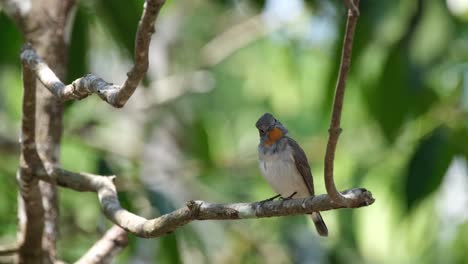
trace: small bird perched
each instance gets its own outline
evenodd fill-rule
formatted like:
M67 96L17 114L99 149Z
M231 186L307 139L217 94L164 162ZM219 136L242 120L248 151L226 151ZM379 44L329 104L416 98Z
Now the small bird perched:
M260 138L260 142L258 147L259 157L259 165L263 175L275 192L285 199L291 198L295 196L298 198L306 198L314 195L314 191L313 180L310 167L305 153L298 143L287 135L288 131L274 116L269 113L264 113L256 123ZM316 227L318 234L322 236L328 236L328 229L319 212L312 212L311 217Z

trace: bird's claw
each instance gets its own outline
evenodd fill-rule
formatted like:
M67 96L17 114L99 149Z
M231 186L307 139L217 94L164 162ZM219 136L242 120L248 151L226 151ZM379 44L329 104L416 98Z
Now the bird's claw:
M279 198L283 201L289 200L292 199L297 193L297 192L293 192L290 196L286 197L282 198L284 197Z
M276 195L270 198L260 201L259 203L263 204L263 203L275 200L277 198L282 196L279 194L277 195Z

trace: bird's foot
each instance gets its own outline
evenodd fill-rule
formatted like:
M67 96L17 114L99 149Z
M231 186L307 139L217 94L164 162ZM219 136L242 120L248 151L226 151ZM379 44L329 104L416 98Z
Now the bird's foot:
M297 193L298 192L293 192L290 196L286 197L282 197L280 198L282 201L291 200Z

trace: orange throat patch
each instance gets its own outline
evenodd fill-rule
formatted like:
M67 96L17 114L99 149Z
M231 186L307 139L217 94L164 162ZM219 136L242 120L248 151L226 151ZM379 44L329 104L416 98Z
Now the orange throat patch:
M281 129L274 127L268 134L268 139L265 143L266 145L271 146L273 144L283 136L283 131L282 133Z

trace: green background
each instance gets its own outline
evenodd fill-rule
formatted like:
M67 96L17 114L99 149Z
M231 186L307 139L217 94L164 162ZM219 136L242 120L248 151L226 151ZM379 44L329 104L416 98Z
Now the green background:
M223 203L255 201L270 197L274 194L261 176L257 166L257 132L253 124L265 112L271 112L289 129L290 133L303 147L310 161L317 193L324 193L323 164L332 100L339 62L346 13L342 1L291 1L300 5L297 13L284 9L280 13L284 18L270 16L273 1L218 0L204 1L167 1L159 17L150 50L150 69L146 78L124 109L113 109L94 95L79 102L66 102L61 157L63 168L116 176L120 199L124 207L145 217L154 217L185 205L185 200L194 199ZM466 161L468 153L468 11L448 8L453 1L430 0L410 1L380 1L362 0L342 118L343 131L338 145L335 163L335 178L338 188L366 187L377 200L370 207L329 211L322 214L330 232L330 238L318 238L311 222L303 216L237 221L209 221L192 223L167 236L148 240L130 236L130 244L118 257L119 264L140 261L150 263L468 263L468 173ZM79 1L71 36L67 83L91 71L110 82L121 83L130 67L136 27L143 6L142 1ZM0 13L0 182L0 243L14 242L17 230L17 193L15 175L19 159L17 143L21 114L21 79L19 51L23 41L17 28L4 13ZM60 220L59 257L68 262L76 260L98 239L110 224L101 214L96 195L60 189ZM220 61L213 64L207 58L223 53Z

